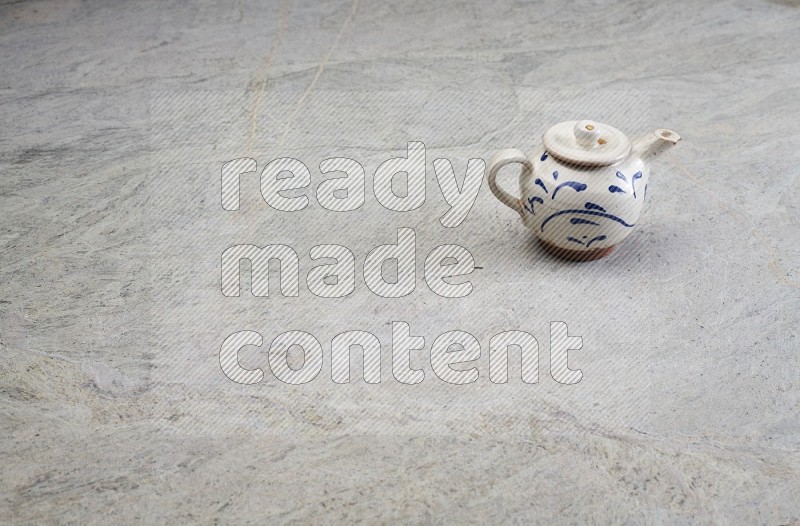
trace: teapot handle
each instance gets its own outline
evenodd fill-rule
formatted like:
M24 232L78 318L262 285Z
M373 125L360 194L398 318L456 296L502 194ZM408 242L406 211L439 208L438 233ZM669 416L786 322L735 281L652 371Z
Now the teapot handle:
M509 164L518 163L522 164L522 172L520 177L524 177L532 174L533 170L532 164L522 151L514 148L497 151L489 161L488 178L489 188L498 200L522 216L523 210L520 199L503 190L497 185L496 178L500 169Z

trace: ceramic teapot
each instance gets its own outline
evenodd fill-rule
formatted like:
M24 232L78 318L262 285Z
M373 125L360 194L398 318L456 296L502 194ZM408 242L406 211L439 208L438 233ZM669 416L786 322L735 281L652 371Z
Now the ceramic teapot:
M502 202L520 215L524 224L531 229L549 250L559 256L579 260L590 260L606 256L631 233L639 218L647 193L651 158L681 140L677 133L664 129L658 129L633 142L623 133L614 127L588 120L562 122L553 126L542 135L542 144L531 159L518 149L499 150L489 161L488 180L491 191ZM514 196L497 186L496 178L500 168L513 163L522 164L519 180L520 198Z

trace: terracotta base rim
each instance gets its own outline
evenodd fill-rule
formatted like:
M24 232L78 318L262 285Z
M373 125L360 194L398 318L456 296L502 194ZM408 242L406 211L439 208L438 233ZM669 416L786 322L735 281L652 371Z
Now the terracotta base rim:
M609 247L586 250L572 250L559 247L547 241L539 239L546 250L551 254L557 257L573 261L590 261L599 259L608 256L618 245L614 245Z

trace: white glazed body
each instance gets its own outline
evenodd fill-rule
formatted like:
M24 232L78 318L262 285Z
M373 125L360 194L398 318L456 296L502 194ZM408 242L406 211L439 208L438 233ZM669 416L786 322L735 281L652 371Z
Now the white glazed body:
M559 248L581 251L611 247L623 241L633 230L639 219L646 196L650 170L643 160L632 155L613 165L594 167L582 167L563 163L540 147L530 161L533 168L532 173L524 169L519 178L520 200L520 212L523 222L541 239Z

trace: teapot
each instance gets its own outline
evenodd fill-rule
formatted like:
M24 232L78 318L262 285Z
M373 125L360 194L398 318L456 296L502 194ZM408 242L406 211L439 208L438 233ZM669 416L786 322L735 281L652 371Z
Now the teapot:
M638 220L647 195L651 158L680 141L678 133L665 129L658 129L632 142L624 133L614 127L589 120L563 122L550 127L542 136L542 144L531 158L516 148L500 150L489 160L488 179L489 187L498 200L519 214L525 226L531 229L551 253L568 259L585 261L605 257L632 232ZM497 186L496 177L502 167L515 163L520 164L522 169L519 178L519 199Z

